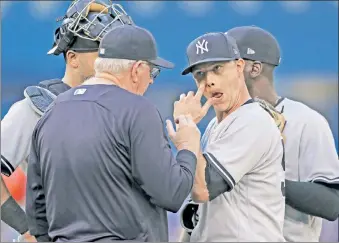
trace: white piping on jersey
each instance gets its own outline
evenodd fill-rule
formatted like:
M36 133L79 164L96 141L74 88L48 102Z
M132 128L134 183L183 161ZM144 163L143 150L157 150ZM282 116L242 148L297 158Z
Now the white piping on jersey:
M229 185L230 187L231 185L231 189L233 189L235 185L234 180L235 179L229 177L231 176L229 175L223 170L227 170L225 168L221 168L221 166L219 166L219 163L215 161L209 153L204 153L208 158L214 165L224 176L225 177L228 179Z
M9 176L14 172L14 168L12 166L8 161L2 154L1 156L1 164L2 164L7 167L8 171L9 171L9 175L7 176Z
M335 178L331 179L323 176L318 176L320 177L317 177L311 180L311 182L321 182L330 183L328 184L335 182L335 183L339 183L339 178Z

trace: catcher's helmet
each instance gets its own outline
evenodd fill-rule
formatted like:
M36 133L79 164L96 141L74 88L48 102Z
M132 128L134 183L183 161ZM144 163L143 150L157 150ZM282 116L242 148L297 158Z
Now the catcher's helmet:
M51 54L58 55L67 51L68 50L73 50L79 52L85 52L98 51L99 43L104 35L112 28L125 24L133 24L131 17L127 14L121 5L112 3L107 4L99 0L74 0L68 9L66 15L59 21L63 20L61 26L56 29L54 36L54 41L53 48L46 54Z

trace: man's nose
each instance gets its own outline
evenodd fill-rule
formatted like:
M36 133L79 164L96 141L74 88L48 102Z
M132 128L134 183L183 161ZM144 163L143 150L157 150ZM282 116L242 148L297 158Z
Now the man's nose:
M215 84L215 75L213 73L209 72L207 72L206 77L206 85L209 87L213 87Z

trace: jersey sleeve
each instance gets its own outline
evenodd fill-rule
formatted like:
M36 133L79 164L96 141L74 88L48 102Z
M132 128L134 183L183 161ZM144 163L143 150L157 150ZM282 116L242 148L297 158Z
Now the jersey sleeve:
M307 181L339 184L339 163L337 151L336 151L334 138L331 131L328 123L324 117L319 114L316 115L305 124L301 137L299 157L300 175L300 179L303 181Z
M270 141L263 128L257 121L246 121L243 119L238 119L222 134L220 135L218 139L208 145L205 152L203 154L209 166L212 166L227 183L229 186L228 191L231 191L244 175L251 171L259 163L265 152L268 148L268 144Z
M174 212L178 211L182 204L189 194L193 185L197 157L191 151L183 150L179 151L176 157L173 156L168 140L164 132L163 123L160 115L156 107L147 103L143 104L141 102L132 122L130 131L131 147L131 161L133 178L150 198L151 202L169 211Z
M40 117L30 106L28 99L23 100L19 101L13 105L11 107L1 122L1 173L9 177L13 172L28 156L30 148L31 140L32 133L35 126Z

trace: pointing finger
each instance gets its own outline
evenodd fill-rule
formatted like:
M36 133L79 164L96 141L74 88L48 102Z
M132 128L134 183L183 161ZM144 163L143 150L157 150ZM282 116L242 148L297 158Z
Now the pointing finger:
M205 103L202 108L202 112L203 114L207 114L208 111L212 104L212 99L210 99L212 98L208 99Z
M195 97L200 100L201 99L203 94L205 90L205 84L203 83L201 84L200 85L196 93Z

